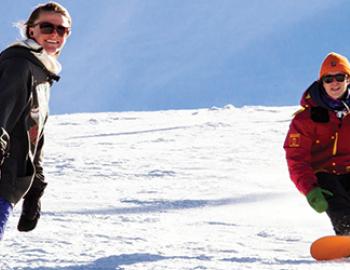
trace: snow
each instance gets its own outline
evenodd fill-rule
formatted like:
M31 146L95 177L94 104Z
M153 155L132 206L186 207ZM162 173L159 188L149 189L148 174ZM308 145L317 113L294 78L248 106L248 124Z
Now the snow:
M144 112L121 112L57 115L51 116L46 131L45 169L49 185L43 200L43 214L36 230L29 233L21 233L16 230L21 204L16 206L0 248L0 269L34 270L137 269L223 269L345 269L347 261L317 262L310 257L309 248L312 241L322 236L334 233L326 214L318 214L309 207L303 195L299 194L289 178L282 146L288 126L296 107L245 107L239 108L229 105L222 108Z

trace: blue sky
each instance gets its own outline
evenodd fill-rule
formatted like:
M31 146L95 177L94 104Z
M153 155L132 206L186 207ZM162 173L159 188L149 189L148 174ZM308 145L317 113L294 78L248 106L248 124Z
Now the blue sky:
M73 18L73 32L60 58L63 68L61 81L53 87L51 98L51 112L55 114L81 112L175 109L199 108L232 104L238 107L246 105L258 105L281 106L298 104L301 94L317 77L320 64L327 53L334 51L350 57L348 21L350 9L350 2L338 0L295 0L291 1L273 0L252 0L248 1L234 0L79 0L59 1L68 8ZM2 49L19 37L17 29L11 26L14 22L26 19L33 7L42 1L2 0L2 9L7 11L0 17L0 45Z

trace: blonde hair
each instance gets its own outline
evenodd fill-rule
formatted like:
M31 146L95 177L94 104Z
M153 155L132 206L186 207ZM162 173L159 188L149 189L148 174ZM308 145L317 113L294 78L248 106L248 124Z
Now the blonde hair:
M55 2L52 2L52 1L45 4L40 4L34 8L34 9L30 15L26 22L20 22L16 24L16 25L20 30L23 37L30 38L29 31L29 27L33 26L35 22L39 17L42 12L52 12L60 14L66 17L68 20L70 27L72 26L72 20L68 10L61 5Z

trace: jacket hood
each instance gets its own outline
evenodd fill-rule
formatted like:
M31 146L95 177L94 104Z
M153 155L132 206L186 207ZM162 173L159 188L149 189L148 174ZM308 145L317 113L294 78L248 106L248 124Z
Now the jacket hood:
M300 102L301 106L305 108L310 107L320 107L329 110L337 112L343 112L350 113L350 98L349 85L347 90L342 97L336 100L328 96L323 86L319 81L316 81L310 85L303 95Z

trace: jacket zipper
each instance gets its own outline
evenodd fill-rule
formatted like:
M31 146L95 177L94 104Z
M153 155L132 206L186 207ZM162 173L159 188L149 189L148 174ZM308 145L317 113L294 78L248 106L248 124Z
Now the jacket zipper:
M333 153L332 151L333 156L335 156L337 152L337 148L338 138L338 132L336 132L335 135L334 143L333 148Z
M337 130L335 133L335 135L333 149L332 153L334 157L337 153L337 149L338 139L339 134ZM348 116L346 115L342 118L337 118L339 119L338 130L340 130L342 126L342 121L344 117Z

